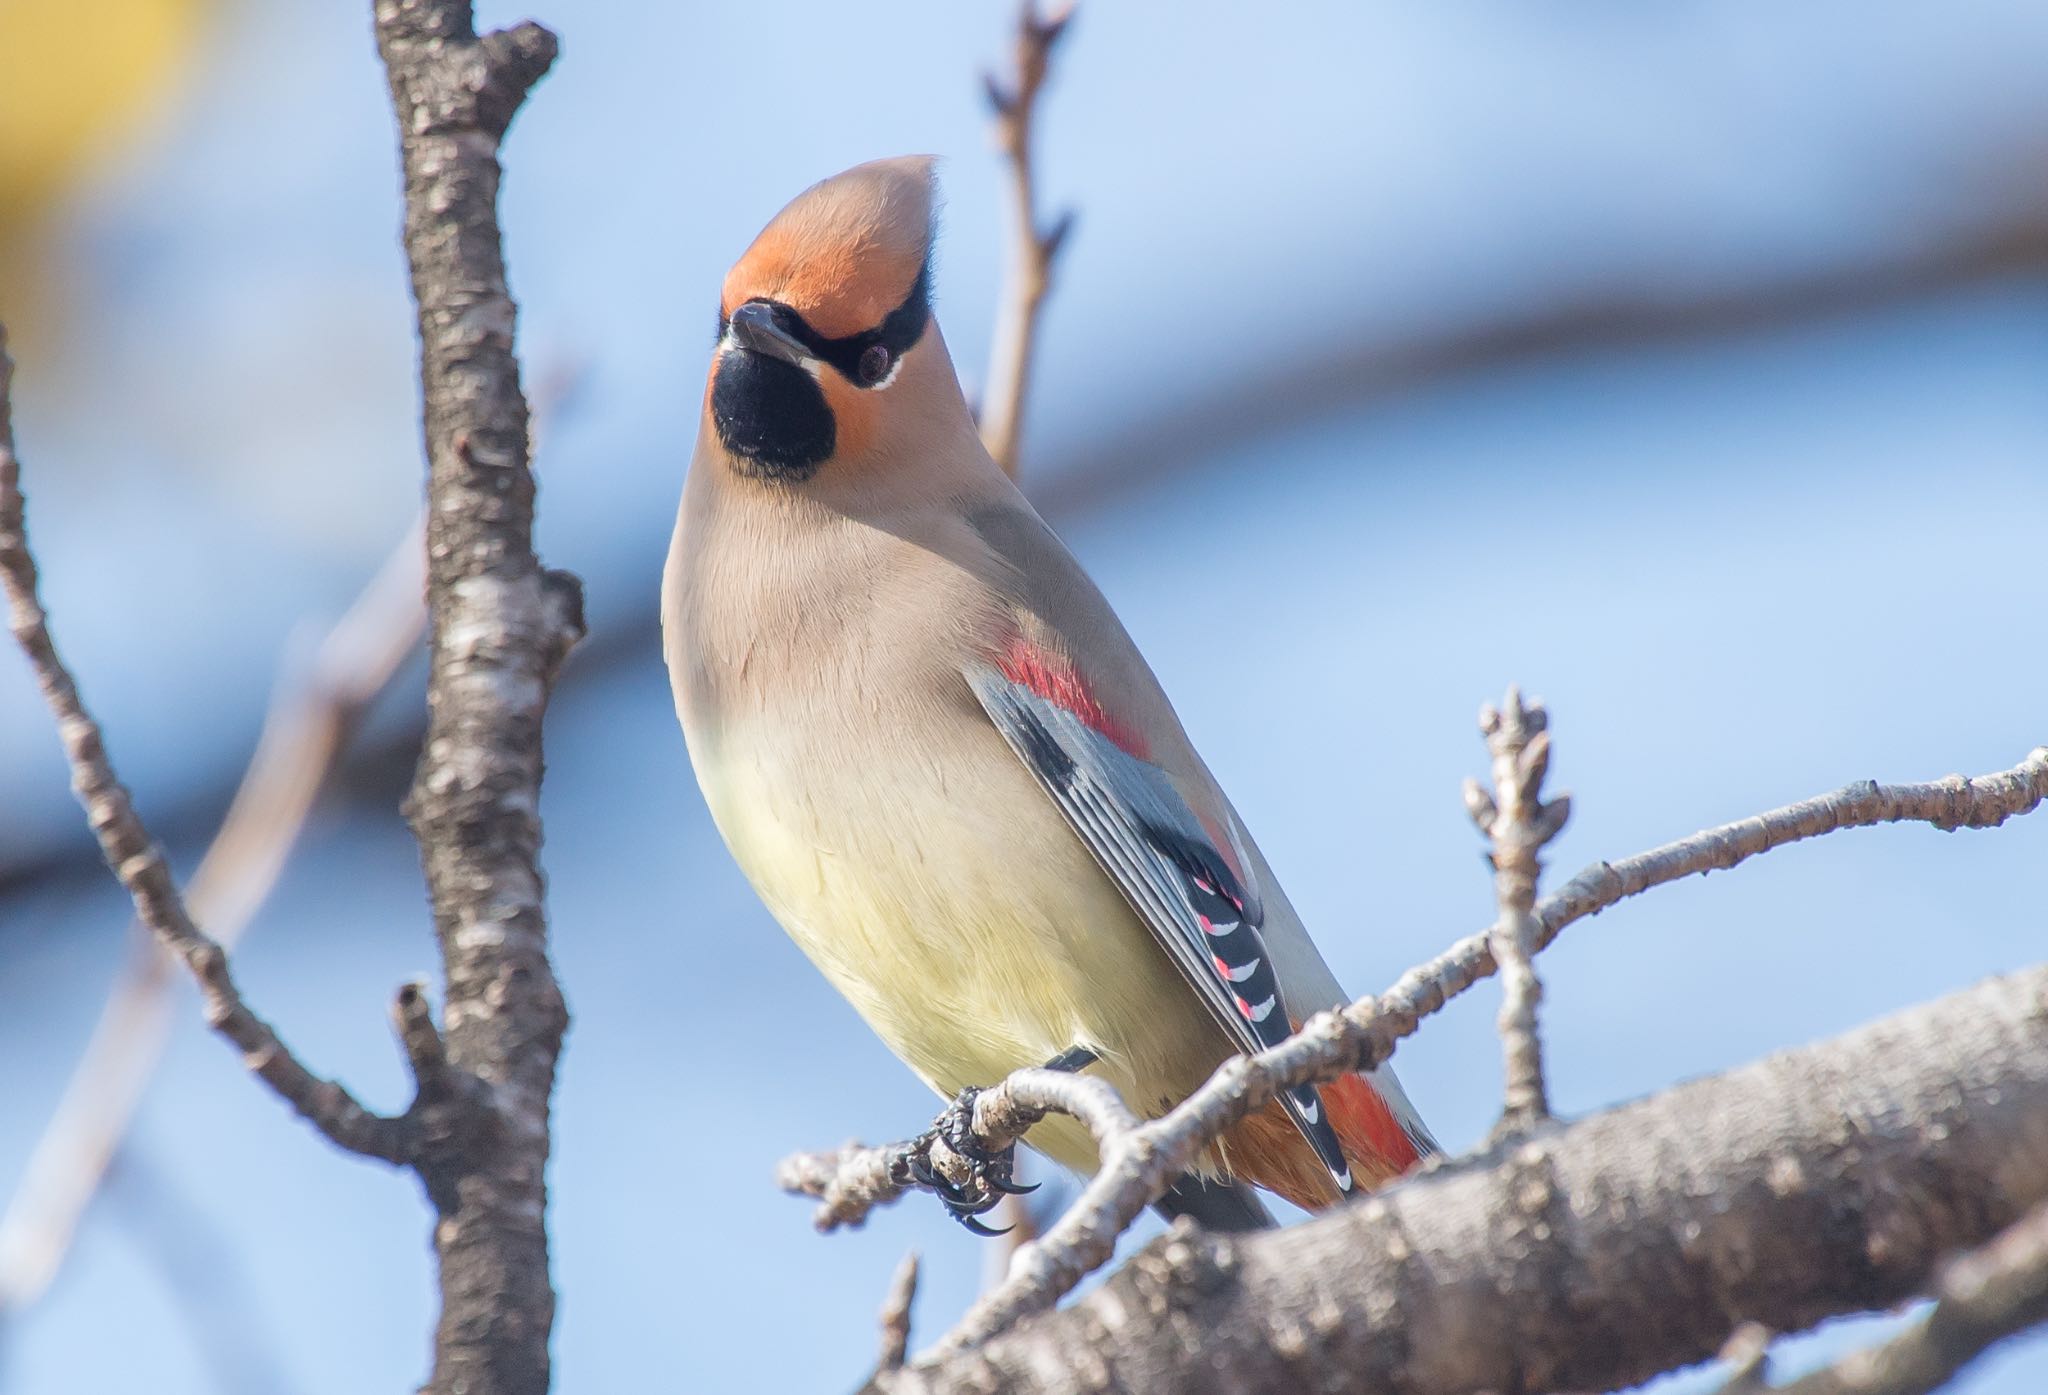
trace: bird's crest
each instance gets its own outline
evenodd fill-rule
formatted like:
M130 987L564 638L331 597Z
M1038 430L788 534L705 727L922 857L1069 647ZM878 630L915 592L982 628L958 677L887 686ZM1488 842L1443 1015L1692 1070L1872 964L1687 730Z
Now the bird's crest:
M907 156L864 163L811 186L777 214L733 267L724 284L721 314L726 315L749 300L770 300L790 307L819 335L835 339L874 329L912 293L925 269L931 245L935 205L934 158Z

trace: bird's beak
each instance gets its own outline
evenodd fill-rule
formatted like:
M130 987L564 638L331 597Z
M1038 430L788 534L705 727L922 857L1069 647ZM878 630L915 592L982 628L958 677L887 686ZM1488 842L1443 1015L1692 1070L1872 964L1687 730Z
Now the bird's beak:
M798 365L813 356L805 345L777 323L774 317L774 306L758 301L750 301L734 310L729 320L729 332L734 342L743 348Z

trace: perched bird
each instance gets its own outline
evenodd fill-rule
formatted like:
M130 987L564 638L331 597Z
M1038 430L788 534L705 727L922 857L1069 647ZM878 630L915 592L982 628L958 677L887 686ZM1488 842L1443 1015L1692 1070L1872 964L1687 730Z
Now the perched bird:
M698 782L731 853L785 930L898 1056L943 1096L995 1084L1017 1067L1047 1064L1099 1073L1141 1114L1156 1117L1184 1098L1230 1055L1279 1043L1310 1013L1347 1000L1122 625L1073 557L984 450L931 307L932 161L912 156L863 164L807 189L771 221L726 277L703 414L663 584L664 650ZM1388 1068L1293 1092L1236 1125L1161 1206L1219 1229L1266 1222L1249 1182L1312 1209L1399 1174L1435 1145ZM1078 1171L1098 1165L1092 1139L1074 1120L1051 1117L1026 1141ZM994 1193L953 1201L966 1214L993 1203Z

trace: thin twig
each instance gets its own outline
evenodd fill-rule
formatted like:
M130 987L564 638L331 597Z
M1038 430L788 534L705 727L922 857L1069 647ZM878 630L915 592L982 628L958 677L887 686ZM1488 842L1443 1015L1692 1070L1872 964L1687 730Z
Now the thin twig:
M1021 1250L1006 1282L982 1298L936 1348L942 1353L975 1345L1025 1315L1049 1307L1112 1256L1117 1238L1226 1127L1269 1101L1279 1089L1377 1066L1427 1017L1496 969L1490 932L1481 931L1404 974L1385 994L1312 1016L1292 1038L1267 1051L1226 1061L1204 1085L1165 1115L1110 1138L1102 1148L1102 1166L1044 1239ZM1868 781L1745 820L1710 829L1614 863L1595 863L1533 908L1538 930L1531 951L1546 948L1566 926L1655 886L1697 873L1726 869L1778 846L1845 828L1904 821L1926 822L1945 829L1993 827L2036 808L2048 797L2048 747L2040 747L2013 769L1974 778L1955 776L1929 783L1885 786ZM841 1200L834 1224L856 1224L865 1215L852 1186L836 1188L829 1161L843 1156L852 1170L867 1169L889 1149L856 1149L804 1158L811 1167L796 1190ZM859 1195L871 1204L895 1199L903 1190L869 1187Z
M911 1333L911 1315L919 1280L920 1256L915 1249L906 1254L894 1273L880 1316L881 1339L877 1365L878 1373L901 1369L907 1356Z
M1038 98L1048 73L1052 51L1074 16L1072 3L1062 3L1041 18L1035 0L1022 0L1015 40L1015 70L1007 81L985 73L986 93L995 118L996 133L1009 167L1014 224L1011 268L1000 305L981 417L982 439L992 458L1013 478L1017 476L1021 426L1040 311L1051 284L1051 270L1074 223L1074 213L1067 209L1042 228L1038 220L1032 147Z
M234 948L275 885L361 716L417 648L424 624L422 528L416 521L316 650L309 665L291 664L281 677L254 754L224 818L186 889L189 911L225 950ZM40 1296L54 1276L162 1058L171 1022L171 959L140 925L134 948L107 1001L95 1030L0 1222L0 1311L18 1309Z
M9 601L11 630L25 652L56 720L77 794L107 862L131 896L139 920L187 965L200 986L207 1024L237 1047L250 1071L339 1148L396 1163L407 1159L407 1130L401 1122L367 1111L342 1085L314 1076L244 1001L232 978L224 949L194 924L161 852L142 823L109 761L99 727L84 707L72 676L57 653L38 594L37 566L29 546L11 424L11 361L6 357L4 331L0 329L0 580Z
M1874 1347L1850 1353L1827 1366L1768 1390L1777 1395L1926 1395L1942 1387L1998 1341L2048 1323L2048 1205L2044 1203L1980 1248L1958 1257L1944 1268L1933 1287L1934 1306L1922 1317Z
M1569 795L1544 802L1541 797L1550 751L1547 714L1540 702L1524 705L1519 688L1511 686L1501 707L1484 706L1478 721L1492 757L1493 793L1471 780L1465 781L1464 801L1476 825L1490 841L1499 917L1490 934L1504 985L1498 1024L1504 1051L1504 1130L1523 1129L1549 1115L1537 1018L1543 990L1531 958L1539 930L1534 914L1543 847L1556 836L1569 816Z

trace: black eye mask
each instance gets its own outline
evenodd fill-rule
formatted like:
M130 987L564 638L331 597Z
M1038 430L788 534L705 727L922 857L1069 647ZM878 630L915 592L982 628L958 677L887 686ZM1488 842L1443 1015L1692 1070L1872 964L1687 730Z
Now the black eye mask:
M879 327L838 338L826 338L811 327L796 310L780 302L761 297L756 303L769 306L777 326L802 343L813 356L834 368L851 384L866 389L887 375L887 369L921 338L930 320L930 264L928 259L903 302L886 316ZM888 353L881 371L870 377L862 372L864 356L877 345ZM722 337L726 326L722 318L719 331Z

